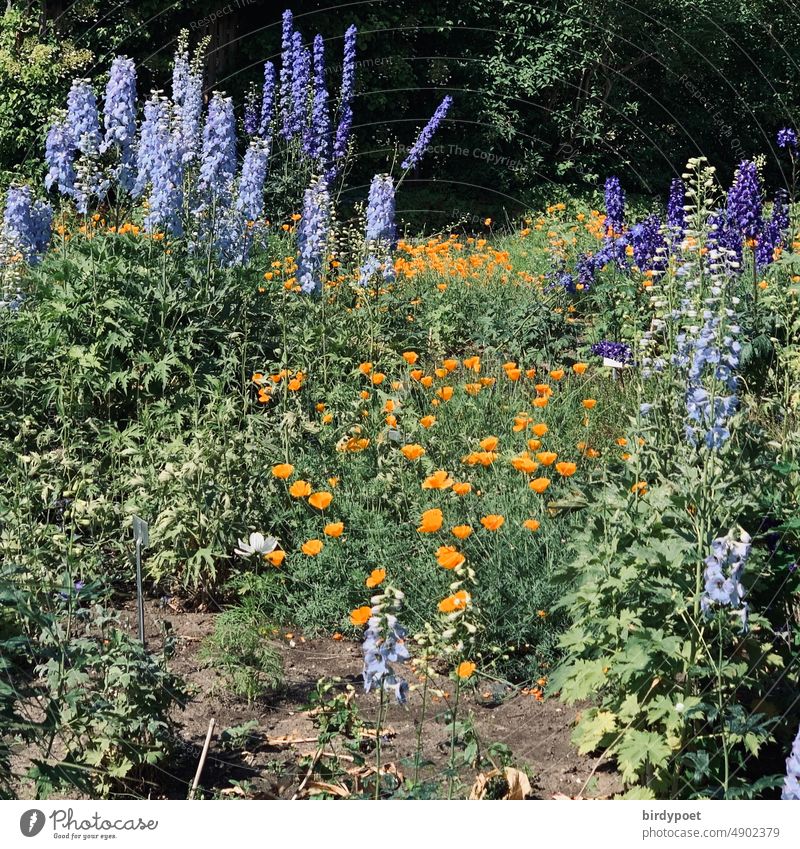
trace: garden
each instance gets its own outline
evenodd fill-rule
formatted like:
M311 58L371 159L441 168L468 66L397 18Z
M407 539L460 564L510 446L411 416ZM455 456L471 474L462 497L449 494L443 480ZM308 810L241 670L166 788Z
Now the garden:
M386 68L359 58L380 30L349 23L343 8L331 33L314 34L313 15L285 11L274 27L275 50L239 98L228 95L201 27L186 25L169 45L169 70L154 70L109 47L88 70L75 42L66 62L64 91L24 156L14 151L2 182L0 240L0 799L471 799L800 800L800 140L785 117L729 168L700 150L671 163L661 191L644 192L629 163L602 173L591 160L580 188L551 178L523 202L470 206L435 184L440 154L463 142L457 124L470 121L461 89L437 82L427 112L374 130L384 143L361 158L359 109L370 75ZM456 167L473 187L483 166L515 172L515 157L472 146ZM25 16L8 8L0 54L12 29L28 38ZM0 154L14 97L0 93Z

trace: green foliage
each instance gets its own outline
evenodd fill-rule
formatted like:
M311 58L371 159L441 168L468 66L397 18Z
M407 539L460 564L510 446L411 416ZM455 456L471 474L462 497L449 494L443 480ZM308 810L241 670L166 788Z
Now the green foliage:
M220 614L215 621L214 633L207 641L201 654L222 672L231 691L251 703L269 692L277 690L283 682L283 666L281 657L272 639L274 630L266 626L262 613L248 605L240 607L233 607Z
M0 641L3 652L4 683L0 689L0 704L8 721L3 733L18 736L33 747L32 765L26 777L34 782L37 799L76 790L99 798L136 791L173 748L172 708L184 705L189 696L181 681L166 669L166 659L173 645L169 631L165 632L162 653L152 654L121 628L117 617L95 601L97 587L74 585L65 575L53 602L51 593L30 591L20 570L5 570L0 577ZM7 762L0 771L0 777L9 779Z

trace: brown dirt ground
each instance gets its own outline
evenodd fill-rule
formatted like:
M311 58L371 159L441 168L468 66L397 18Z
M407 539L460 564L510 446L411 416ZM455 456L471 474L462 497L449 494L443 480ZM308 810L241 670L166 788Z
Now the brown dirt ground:
M146 626L148 634L160 634L159 620L169 621L177 638L177 650L169 666L196 690L196 696L175 716L193 774L211 717L215 719L216 731L201 782L205 792L218 793L231 786L230 781L248 781L248 795L264 798L291 798L306 771L297 762L315 752L315 731L306 708L308 696L319 677L338 677L356 688L355 702L365 720L373 721L377 713L378 698L361 690L361 655L358 643L323 638L307 639L295 632L291 640L286 639L287 628L279 634L285 672L285 687L276 695L249 704L227 692L225 680L207 663L197 657L202 642L213 630L215 613L172 611L153 604L146 609ZM569 739L576 712L553 699L538 700L514 690L488 705L477 691L463 697L462 704L471 713L483 746L502 741L511 749L516 765L530 772L534 798L578 795L597 761L577 754ZM423 688L413 686L407 706L391 705L385 725L395 731L382 743L382 761L399 764L415 755L417 723L421 713ZM433 773L447 764L449 736L444 724L435 720L446 711L447 700L432 695L430 689L422 757L433 762ZM225 729L256 719L259 726L247 751L233 754L218 751L219 734ZM601 764L584 796L606 798L620 791L619 777ZM186 795L186 769L176 769L170 795ZM131 629L135 629L136 615L131 609L122 615ZM304 741L288 745L269 743L282 736ZM471 785L475 773L462 775L462 781ZM450 684L443 678L436 683L445 691ZM158 639L148 645L158 648Z

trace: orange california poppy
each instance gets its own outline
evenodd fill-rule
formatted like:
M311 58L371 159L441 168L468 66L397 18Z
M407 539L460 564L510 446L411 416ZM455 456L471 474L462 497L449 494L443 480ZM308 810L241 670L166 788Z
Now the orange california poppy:
M449 372L454 371L458 366L458 360L453 358L449 359L444 359L443 364L444 368Z
M539 531L540 526L540 522L535 519L528 519L523 522L523 527L533 532Z
M420 524L417 529L419 533L433 533L437 531L442 527L443 521L443 516L442 511L438 508L433 508L423 512L420 519Z
M410 365L414 365L418 359L418 354L414 352L409 351L402 354L403 359Z
M459 496L463 496L471 492L472 488L471 484L467 482L457 482L452 485L452 490L455 494Z
M479 444L483 450L489 452L494 451L497 447L499 441L498 437L494 436L489 436L481 440Z
M501 515L495 514L491 514L481 518L480 521L484 528L490 531L496 531L504 524L505 518Z
M272 565L279 568L284 561L286 554L282 549L276 549L264 556L264 559L268 561Z
M321 540L317 539L311 539L302 544L301 551L308 556L316 556L323 550L324 546Z
M537 459L541 464L545 466L549 466L553 464L556 460L558 456L556 452L547 451L543 451L536 454Z
M368 622L372 615L371 607L367 606L362 606L350 612L350 619L353 625L358 626L363 626Z
M588 367L588 364L583 362L578 362L571 367L576 374L581 375L585 373Z
M289 492L292 497L299 498L307 497L311 494L312 490L311 484L307 481L303 480L297 480L289 488Z
M550 377L554 380L559 381L563 378L565 373L564 369L558 368L560 369L555 369L550 371Z
M465 680L470 678L474 673L477 667L475 663L470 661L462 661L456 669L456 673L459 679Z
M443 545L438 548L436 554L437 561L439 565L448 570L452 570L462 565L465 561L465 556L453 546Z
M557 463L555 467L557 472L564 477L570 477L575 474L577 467L575 463L571 462L562 462Z
M550 479L546 477L540 477L530 481L529 486L530 489L539 494L543 493L548 487L550 483Z
M426 429L428 429L434 425L436 421L436 417L432 415L428 415L423 417L419 421L420 425Z
M362 374L366 375L370 374L373 368L373 364L370 362L364 362L360 364L359 369Z
M336 538L340 537L342 535L344 528L343 522L333 522L326 524L324 530L324 534L331 537Z
M438 470L425 479L421 485L423 489L443 490L448 488L453 485L453 480L445 470Z
M308 502L310 505L320 510L325 510L330 504L333 497L332 493L325 491L318 491L309 497Z
M443 613L452 613L466 608L471 600L469 593L464 590L460 590L439 602L438 607L439 611Z
M463 540L469 537L473 532L473 528L469 525L458 525L451 528L451 533L455 536L460 540Z
M526 474L532 474L538 467L538 465L526 452L514 458L511 461L513 468Z
M271 472L274 477L283 480L288 478L294 473L294 465L287 463L273 465Z
M532 400L532 405L537 408L540 409L547 407L549 402L547 397L537 397Z
M386 572L384 568L377 568L372 571L370 575L366 580L366 586L371 589L377 587L385 580Z
M437 390L437 396L445 401L449 401L453 397L454 391L453 386L443 386Z
M420 458L425 454L425 450L421 445L412 443L404 446L400 449L405 458L412 461Z
M585 409L589 410L594 409L597 403L596 399L589 398L582 401L582 405Z
M532 432L539 438L543 437L549 430L547 424L541 423L535 423L531 428Z

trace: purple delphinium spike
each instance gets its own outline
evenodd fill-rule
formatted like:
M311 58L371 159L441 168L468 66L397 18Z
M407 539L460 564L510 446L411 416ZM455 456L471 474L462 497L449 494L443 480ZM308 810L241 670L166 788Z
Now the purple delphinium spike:
M136 72L134 62L127 57L118 56L113 61L105 94L104 113L105 136L101 149L102 153L115 147L118 159L114 175L120 188L128 192L132 189L134 181L134 144L136 132Z
M228 192L236 170L236 136L234 110L232 99L225 97L221 92L214 92L210 101L203 133L203 141L198 186L201 192L218 198Z
M782 789L781 800L793 800L800 801L800 728L794 740L790 754L786 761L786 775Z
M304 294L321 294L330 226L330 198L325 179L315 178L305 192L301 218L298 229L298 265L297 278Z
M671 181L667 207L666 223L674 242L678 242L682 240L685 232L685 187L681 178L675 178Z
M261 118L260 113L260 103L256 91L251 87L247 93L245 99L244 109L243 126L245 133L248 137L252 137L257 133L260 123Z
M634 262L641 271L656 269L663 269L666 252L666 245L661 230L661 222L657 215L652 215L632 227L630 231L630 240L633 250Z
M747 627L748 604L743 602L745 594L741 581L745 565L751 549L751 537L742 529L738 541L732 531L725 536L714 540L711 545L711 553L705 560L706 567L704 573L705 590L701 600L701 609L705 615L710 615L715 607L728 607L737 611L741 617L744 631Z
M267 61L264 65L264 79L260 110L260 119L257 133L262 139L270 136L275 90L275 68L272 62Z
M74 137L65 123L55 123L49 129L46 141L45 160L48 167L48 172L45 178L45 185L48 190L55 185L61 194L70 196L74 194L75 175L74 160L77 149Z
M158 153L158 147L161 142L163 127L169 123L169 103L158 91L153 91L144 106L144 119L141 125L136 160L136 179L132 188L133 197L140 197L151 182L153 166Z
M795 156L798 152L798 137L796 131L790 128L783 128L777 132L776 140L778 147L789 150L791 156Z
M323 165L330 159L331 131L327 89L325 83L324 44L322 36L318 34L313 40L313 80L312 87L313 95L310 119L304 129L302 145L304 151L307 156L318 163Z
M395 196L394 183L391 176L378 174L374 176L370 186L366 216L366 227L365 236L366 258L361 267L359 285L367 287L375 275L380 274L385 282L394 280L395 272L392 254L396 248L397 240L395 218Z
M604 193L606 213L606 231L608 235L619 234L623 229L625 214L625 194L619 180L616 176L612 176L606 179L604 187Z
M235 208L247 222L254 222L262 215L264 207L264 187L268 171L269 159L269 144L259 140L253 140L246 151L243 162L236 197Z
M742 238L753 239L758 235L761 227L762 201L756 163L745 160L739 164L734 180L727 197L727 208L728 222L739 230Z
M788 192L784 189L780 188L776 192L773 204L772 215L772 220L779 232L783 233L788 230L790 222L789 215L789 201Z
M96 153L100 147L101 139L98 109L95 95L89 80L81 79L75 79L72 84L67 100L67 112L66 125L73 136L77 149L87 155Z
M776 225L774 221L770 220L763 225L754 253L756 266L760 271L773 262L776 248L780 246L781 242L781 232Z
M293 90L294 44L293 16L291 10L284 10L282 18L282 39L281 66L279 74L279 88L280 108L282 120L281 135L288 140L292 135L292 124L294 112Z
M11 186L7 193L3 221L3 236L13 248L21 253L27 263L36 264L40 261L50 241L52 220L52 210L49 204L41 201L33 201L30 186Z
M293 35L292 55L293 59L292 76L292 100L293 108L289 128L291 137L298 135L303 136L308 119L308 99L311 65L311 55L309 50L302 45L302 35L298 32Z
M148 210L144 220L145 229L149 232L163 232L177 237L183 233L181 217L183 206L183 164L178 148L179 140L171 131L169 103L164 99L161 109L157 110L157 120L152 129L151 146L147 167L150 189L148 196Z
M346 154L353 120L352 103L355 90L355 72L357 28L352 24L345 33L342 79L340 93L339 112L339 121L337 126L333 148L333 158L334 162L342 159Z
M403 170L409 170L417 166L424 155L432 139L449 110L452 103L452 97L447 94L418 136L407 156L400 165Z

